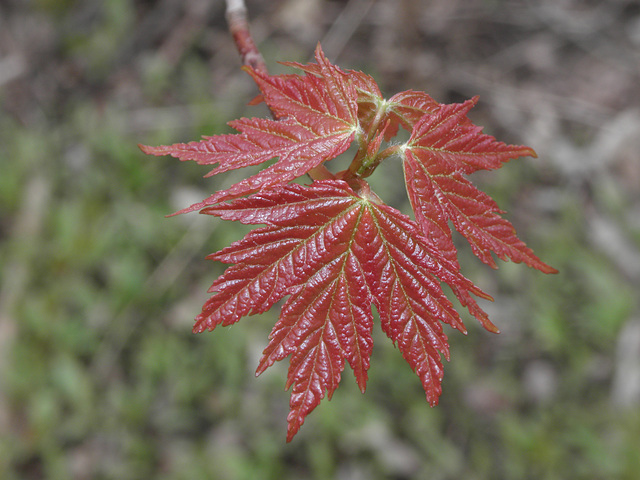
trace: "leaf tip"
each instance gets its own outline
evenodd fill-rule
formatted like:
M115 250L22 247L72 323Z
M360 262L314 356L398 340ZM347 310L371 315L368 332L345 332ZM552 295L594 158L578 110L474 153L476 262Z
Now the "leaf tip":
M192 333L195 334L203 333L207 328L206 327L203 320L201 319L196 319L196 322L192 329Z
M560 271L551 266L543 263L537 269L543 273L548 274L558 274L559 272Z
M257 368L256 367L255 376L257 377L261 375L270 365L266 360L266 359L263 355L263 357L260 361Z
M163 147L151 146L141 144L137 144L138 148L144 153L150 155L155 155L157 156L164 155Z
M248 105L251 106L259 105L260 103L264 102L264 95L261 94L256 96L253 99L248 102Z
M322 44L318 41L314 52L316 60L320 63L320 59L326 58L322 49L321 45Z
M484 318L486 319L481 319L481 324L488 332L496 334L500 334L500 331L496 325L491 322L488 318Z

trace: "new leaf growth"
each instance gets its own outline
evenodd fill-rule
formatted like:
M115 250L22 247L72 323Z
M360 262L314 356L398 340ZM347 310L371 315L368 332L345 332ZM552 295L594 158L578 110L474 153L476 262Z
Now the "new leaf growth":
M440 287L447 283L463 306L489 331L499 332L473 297L492 299L461 274L449 223L470 242L473 253L485 264L497 268L491 252L501 259L522 262L545 273L555 273L518 239L512 224L499 215L504 213L490 197L473 186L466 176L476 171L496 169L513 158L536 155L529 147L504 144L485 134L466 117L476 98L460 104L440 104L423 92L405 91L385 100L373 78L358 71L344 71L329 62L318 45L315 64L286 63L303 73L272 76L246 67L275 119L243 118L229 123L239 133L206 137L198 142L155 147L140 146L147 154L172 156L214 167L207 176L277 159L271 166L185 209L247 224L264 225L208 258L232 265L209 288L213 294L195 320L194 333L232 324L244 316L264 312L287 297L257 369L258 375L275 362L290 357L286 387L292 389L287 438L290 442L308 415L326 395L332 397L347 361L364 393L372 348L373 305L378 313L383 331L397 346L422 383L428 401L433 407L439 400L443 375L442 355L449 360L449 347L442 323L466 333L461 317ZM365 182L381 162L392 156L400 157L415 221L382 201ZM345 152L355 140L358 149L349 168L326 179L317 177L317 167ZM411 134L407 143L390 143L401 127ZM307 187L289 182L307 173L315 180Z

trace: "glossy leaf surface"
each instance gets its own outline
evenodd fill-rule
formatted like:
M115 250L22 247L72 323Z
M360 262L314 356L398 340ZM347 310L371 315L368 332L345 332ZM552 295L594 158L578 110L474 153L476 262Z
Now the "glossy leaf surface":
M494 268L493 253L500 259L521 262L548 274L556 271L541 261L519 238L495 202L466 178L475 171L500 168L507 161L522 156L536 156L531 148L500 143L472 123L466 115L478 99L444 106L423 92L405 91L385 100L371 76L331 65L318 45L315 64L286 63L304 73L272 76L247 69L275 119L245 118L229 123L239 133L206 137L202 141L158 147L140 146L146 153L171 156L214 167L207 176L275 160L270 166L184 210L195 210L227 220L262 226L208 258L231 264L209 289L212 295L196 318L194 333L234 324L244 316L265 312L280 301L285 301L257 369L258 375L277 361L290 357L286 387L292 389L287 439L292 440L307 416L325 396L332 397L348 362L360 389L365 392L373 342L372 333L376 311L382 328L420 379L430 405L438 404L443 376L442 357L449 359L449 347L443 324L467 333L460 316L440 285L447 284L456 298L489 332L499 332L474 298L492 299L461 274L450 224L468 240L475 255ZM400 157L415 221L383 202L363 179L374 173L378 165L390 157ZM332 174L323 164L346 151L354 142L358 148L348 170ZM392 142L400 127L411 133L406 143ZM316 181L307 186L289 183L307 173Z
M345 182L329 180L315 183L308 187L293 185L207 209L203 213L251 224L267 224L209 258L234 263L212 286L213 296L197 319L194 331L213 330L218 324L229 325L245 315L265 311L286 295L290 295L273 330L258 369L259 374L275 362L291 356L287 387L293 386L289 419L289 439L295 434L307 415L327 393L330 397L338 384L346 359L352 368L361 391L365 389L372 344L371 332L373 321L371 306L375 304L384 331L398 346L404 357L421 379L429 402L435 406L441 391L442 366L440 355L449 356L447 338L442 329L442 322L465 331L459 315L440 287L440 282L444 281L464 291L483 295L481 291L459 273L454 265L439 256L422 236L416 224L399 211L357 196Z

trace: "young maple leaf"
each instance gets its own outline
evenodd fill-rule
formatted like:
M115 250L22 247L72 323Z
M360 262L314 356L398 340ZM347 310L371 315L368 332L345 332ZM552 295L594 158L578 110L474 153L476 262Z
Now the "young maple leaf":
M504 213L490 197L474 187L463 175L482 169L486 170L500 168L504 162L523 156L535 156L535 152L528 147L507 145L486 134L481 134L481 128L473 125L465 115L478 99L472 99L462 104L442 105L432 115L424 115L413 127L411 138L403 149L405 178L408 192L417 220L423 231L442 251L455 252L448 223L452 222L456 230L468 240L475 255L486 264L497 268L490 252L494 252L503 260L510 259L515 262L523 262L546 273L556 272L553 268L545 264L517 237L511 223L500 217L498 213Z
M293 76L272 76L247 68L261 90L263 98L277 120L256 118L236 120L228 124L241 133L206 137L202 141L155 147L140 145L145 153L156 155L170 155L181 160L193 160L202 165L218 165L207 176L262 163L278 157L278 161L260 172L237 183L228 189L215 193L202 202L195 204L181 212L199 210L207 206L287 183L307 173L314 168L344 152L350 145L358 128L356 95L355 88L336 67L329 63L319 47L316 52L318 71L321 75Z
M441 391L442 369L440 354L449 359L448 343L441 322L465 332L459 315L440 287L441 280L466 292L487 296L459 273L457 267L439 255L420 233L416 223L392 207L376 204L365 196L357 196L344 181L329 180L316 182L308 187L294 184L204 209L204 213L248 224L267 224L208 258L234 264L211 286L212 296L196 319L195 332L235 323L243 316L266 311L286 295L290 295L272 332L256 373L261 373L270 365L291 355L287 386L293 388L290 406L288 439L292 439L309 413L327 393L330 398L338 384L346 359L351 366L361 390L365 390L372 344L372 303L379 313L383 330L398 346L404 357L421 379L429 402L435 406Z
M157 147L140 146L146 153L171 156L215 167L208 176L278 158L272 166L186 209L252 225L266 225L207 258L231 264L209 289L213 294L196 318L194 333L233 324L244 316L264 312L288 296L257 369L257 375L277 361L291 357L286 386L292 389L287 438L290 442L308 415L326 395L332 397L347 361L364 393L372 348L373 305L377 309L383 331L394 342L421 381L429 404L437 404L444 372L441 357L450 358L443 322L466 334L463 321L439 285L446 283L463 306L489 331L499 332L473 297L492 299L461 274L449 223L468 239L474 253L487 265L496 266L491 254L525 264L547 273L554 273L519 238L494 201L471 184L465 176L481 169L496 169L512 158L536 155L529 147L506 145L483 133L466 115L477 100L442 106L424 92L405 91L385 100L374 80L363 72L344 71L329 63L318 44L313 64L286 63L305 74L270 76L247 68L276 120L253 118L229 122L240 133L207 137L199 142ZM392 156L400 156L415 221L381 201L365 181L382 161ZM307 186L288 183L346 151L354 139L359 147L349 169ZM402 127L411 133L407 143L386 145Z

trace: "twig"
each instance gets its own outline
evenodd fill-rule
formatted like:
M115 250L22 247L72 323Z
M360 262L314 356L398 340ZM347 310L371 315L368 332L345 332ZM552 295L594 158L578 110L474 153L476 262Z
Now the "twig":
M247 11L243 0L227 0L226 18L229 25L229 28L241 57L243 64L251 67L255 70L264 73L268 73L266 65L249 31L249 27L246 15Z
M241 57L243 64L249 66L255 70L268 75L266 64L251 35L247 19L247 11L243 0L226 0L227 7L226 12L226 16L230 31ZM313 180L335 179L335 175L328 170L324 165L319 165L308 172L309 177Z

